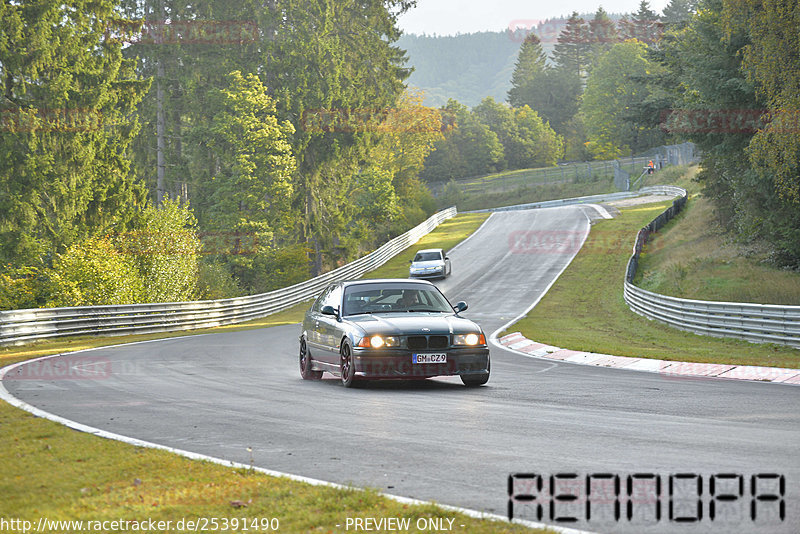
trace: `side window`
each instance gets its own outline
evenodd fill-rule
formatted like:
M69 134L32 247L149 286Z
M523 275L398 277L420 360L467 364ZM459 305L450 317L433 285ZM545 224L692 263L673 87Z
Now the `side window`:
M330 293L334 286L330 286L325 289L322 293L317 299L313 305L312 310L318 314L321 310L323 303L326 298Z
M335 308L339 308L340 307L342 292L341 286L336 285L321 299L322 301L321 306L325 306L329 305Z

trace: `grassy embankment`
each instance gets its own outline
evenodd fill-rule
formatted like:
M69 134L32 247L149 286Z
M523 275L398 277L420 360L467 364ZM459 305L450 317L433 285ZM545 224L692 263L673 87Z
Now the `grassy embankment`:
M589 195L610 193L616 191L613 182L613 167L610 162L601 169L596 169L590 177L582 166L563 168L555 167L509 171L453 182L441 186L439 197L442 206L456 204L461 211L479 209ZM640 166L623 162L622 168L631 173L633 180L641 170Z
M783 270L770 264L768 251L755 245L745 246L734 242L724 234L713 214L713 207L707 199L698 196L690 199L686 210L672 221L660 232L654 236L641 260L640 267L635 283L644 289L672 296L705 300L769 304L800 305L800 272Z
M623 208L617 219L600 221L594 226L583 248L543 299L526 317L511 327L509 331L520 331L529 338L541 342L575 350L668 360L800 368L800 350L769 344L755 344L737 340L695 335L640 317L629 310L623 299L622 286L625 268L637 231L670 204L666 202ZM685 214L663 232L649 249L657 248L659 257L670 255L668 244L682 243L680 236L673 235L675 231L689 231L677 225L688 225L696 221L705 208L693 197ZM697 185L689 181L692 171L676 182L691 192L697 192ZM665 172L653 178L652 184L670 176ZM774 276L782 280L790 273L774 272ZM707 241L696 245L711 248L711 243ZM723 238L714 238L713 242L725 244ZM654 263L646 260L645 269ZM705 235L705 229L698 234Z
M485 520L478 520L431 506L410 506L382 497L375 491L341 490L315 486L267 476L245 469L232 469L206 462L194 461L162 451L136 447L74 431L55 423L34 417L0 401L0 518L37 521L40 516L55 520L173 520L172 531L177 531L174 522L182 518L219 518L235 518L248 521L248 531L255 531L250 521L278 517L281 532L343 532L347 517L392 517L411 518L413 524L422 517L455 518L456 531L482 533L533 532L526 528ZM374 276L394 276L407 268L409 258L417 248L435 247L450 248L475 230L485 220L485 215L464 215L446 222L414 246L385 265ZM42 355L125 342L186 334L175 334L110 338L86 338L38 343L29 346L3 349L0 353L0 364L4 365ZM248 323L198 331L190 334L256 328L298 322L307 304L301 304L290 310ZM246 531L241 525L235 531Z
M527 203L540 202L558 199L609 193L616 191L612 180L600 180L587 182L569 183L556 183L536 184L521 186L513 190L495 192L463 194L456 197L452 203L457 204L459 211L466 211Z

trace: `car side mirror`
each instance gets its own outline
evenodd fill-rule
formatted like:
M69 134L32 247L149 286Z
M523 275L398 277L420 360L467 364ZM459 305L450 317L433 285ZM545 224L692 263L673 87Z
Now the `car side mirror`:
M448 261L451 259L448 257L446 255L444 259L447 261Z
M327 315L337 317L338 315L338 310L332 306L328 305L324 305L320 310L323 315Z
M454 306L454 310L457 314L458 313L462 312L468 309L468 306L466 302L462 301L460 301Z

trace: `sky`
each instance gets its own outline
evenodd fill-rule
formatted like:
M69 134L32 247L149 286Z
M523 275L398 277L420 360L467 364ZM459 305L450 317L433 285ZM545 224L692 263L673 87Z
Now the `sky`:
M594 13L600 5L609 13L637 12L640 0L566 0L551 2L536 0L417 0L417 6L399 18L399 26L405 33L424 34L451 35L484 31L501 31L510 27L529 28L536 25L537 21L564 16L568 17L572 11ZM660 14L670 0L650 0L650 8Z

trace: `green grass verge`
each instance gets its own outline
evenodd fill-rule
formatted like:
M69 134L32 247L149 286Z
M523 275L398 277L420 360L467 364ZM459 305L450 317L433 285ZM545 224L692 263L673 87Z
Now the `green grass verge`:
M56 423L35 417L0 401L0 518L33 521L35 525L39 517L57 520L112 521L173 521L173 527L158 531L178 532L176 522L181 519L209 518L246 520L251 532L253 519L278 518L281 532L345 532L346 518L387 517L410 518L413 526L419 518L454 518L455 531L492 534L510 532L546 532L500 522L474 519L429 505L409 506L380 496L376 490L341 490L315 486L240 469L228 468L207 462L194 461L162 451L137 447L76 432ZM118 337L85 337L6 348L0 351L0 366L39 356L127 342L212 332L259 328L299 322L309 303L303 303L283 312L242 324L188 332ZM435 247L449 249L472 233L488 215L462 215L445 222L420 242L386 264L374 275L382 277L407 275L407 258L419 248ZM234 531L248 531L241 526Z
M611 354L615 355L681 361L772 366L800 368L800 350L769 344L756 344L730 339L701 336L681 331L645 318L631 312L623 300L622 287L625 269L637 231L665 209L670 203L658 203L623 209L617 218L599 222L593 226L586 243L570 265L536 307L524 318L510 327L508 331L519 331L532 340L574 350Z
M594 172L589 176L584 165L564 167L551 167L508 171L451 182L447 184L433 184L439 192L439 200L442 206L457 205L460 211L464 211L590 195L610 193L617 191L613 184L613 162L594 162ZM622 159L622 168L630 173L633 180L641 173L641 166L627 163ZM653 183L663 183L655 177L680 174L672 168L667 168L650 177Z
M159 528L156 532L179 532L176 523L179 519L218 518L220 527L210 531L221 532L222 518L246 519L248 528L228 529L235 532L270 532L262 528L254 529L251 522L277 518L280 532L344 532L347 517L394 517L411 518L413 524L422 517L453 518L456 532L477 533L538 532L500 522L478 520L431 506L410 506L382 497L375 491L342 490L315 486L260 474L246 469L233 469L206 462L190 460L167 452L137 447L94 437L21 412L0 402L0 495L0 518L32 521L34 530L39 517L57 520L112 521L173 521L173 528ZM64 532L69 529L52 529L46 531ZM123 530L135 531L129 523ZM107 533L110 528L94 530Z
M409 278L409 265L418 250L433 248L441 248L447 252L470 235L489 217L490 213L476 213L474 214L461 214L442 223L432 232L421 238L417 243L406 249L377 269L366 274L363 278L375 279L380 278Z
M489 189L485 192L462 194L458 195L453 198L445 197L447 203L456 204L461 211L465 211L544 201L616 192L612 179L594 181L570 183L557 183L535 184L520 186L510 190L493 192Z
M595 161L590 164L592 168L591 174L588 173L586 164L582 163L534 168L509 170L457 180L455 184L471 192L488 192L498 188L507 190L526 183L535 183L542 184L547 183L589 181L613 178L614 170L614 161ZM622 157L621 162L621 168L631 174L638 176L642 169L640 164L633 164Z

